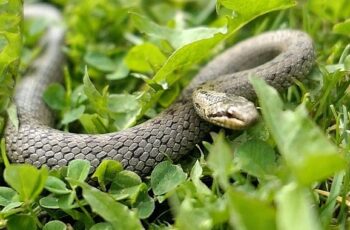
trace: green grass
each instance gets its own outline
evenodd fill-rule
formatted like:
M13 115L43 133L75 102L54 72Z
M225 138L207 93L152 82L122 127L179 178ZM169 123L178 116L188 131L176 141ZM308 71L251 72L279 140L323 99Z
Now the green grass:
M164 229L348 229L349 224L348 210L350 206L347 195L350 189L349 118L348 106L350 102L349 90L350 54L350 4L345 0L314 0L294 2L290 0L220 0L216 1L200 0L185 1L181 0L100 0L82 1L51 0L64 14L67 31L65 51L67 56L64 87L55 83L47 89L43 99L60 115L56 127L69 131L89 133L103 133L124 129L154 116L174 101L184 87L203 65L221 51L240 40L266 31L282 28L294 28L306 31L314 40L317 53L317 63L305 82L299 82L280 95L257 78L252 81L258 95L262 118L258 124L242 132L223 130L218 133L211 133L212 140L206 140L183 161L174 163L166 161L158 165L149 177L142 179L134 173L124 170L119 162L105 160L93 175L89 175L89 162L76 160L59 171L40 170L28 165L7 165L3 140L0 147L4 162L0 166L3 172L0 189L0 227L11 229ZM21 29L21 5L19 0L0 1L0 131L8 118L15 119L13 107L10 102L14 81L22 75L40 51L37 43L47 24L41 20L26 21ZM95 180L94 187L86 182ZM25 38L22 48L21 35Z

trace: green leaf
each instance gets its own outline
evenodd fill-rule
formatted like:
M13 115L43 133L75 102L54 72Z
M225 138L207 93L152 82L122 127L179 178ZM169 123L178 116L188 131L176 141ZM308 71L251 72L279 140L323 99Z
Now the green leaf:
M13 202L18 201L18 194L13 189L6 187L0 187L0 206L6 206Z
M40 170L31 165L19 165L13 164L6 167L4 173L4 178L7 183L18 192L21 201L30 202L34 201L44 188L45 183L48 176L48 171L46 167L42 167Z
M174 189L179 185L185 181L187 176L183 171L181 167L176 165L174 165L170 162L168 161L164 161L160 163L154 168L154 169L151 174L151 187L155 195L162 195Z
M70 179L76 180L82 182L86 179L89 173L91 167L90 162L86 160L77 159L70 162L69 161L67 172L67 178Z
M91 216L88 215L91 213L86 213L86 214L80 211L74 210L76 209L72 209L70 210L65 210L63 211L69 215L69 216L75 220L76 220L77 226L79 226L84 227L81 225L84 224L85 229L89 229L94 223L94 222L91 217ZM79 228L81 227L77 227Z
M6 215L6 213L8 213L13 214L12 210L17 208L23 205L23 202L13 201L15 202L12 202L5 206L1 211L1 213Z
M75 108L64 113L63 119L62 119L61 123L64 125L68 124L79 119L83 114L85 110L85 106L83 105L78 106L80 107Z
M89 51L84 57L84 61L91 66L92 66L97 69L102 71L109 72L115 71L118 67L118 63L106 55L102 53L98 52Z
M28 229L32 230L36 230L37 228L35 221L35 219L31 216L24 214L18 214L10 216L7 222L7 229L10 230Z
M17 109L15 105L16 104L11 104L7 109L8 119L9 117L9 123L10 121L13 126L14 126L17 131L19 126L19 121L17 115Z
M3 1L0 5L1 10L0 19L0 113L2 113L7 109L14 86L14 81L17 75L19 65L20 61L20 55L22 46L21 25L22 6L23 2L21 1Z
M230 220L231 225L234 229L243 230L247 229L262 230L271 230L276 229L276 212L272 204L256 198L241 192L230 189L226 195L229 203L230 213L231 213ZM295 228L295 223L291 227Z
M109 80L118 80L126 78L128 76L129 72L128 66L122 61L121 61L118 66L116 70L115 71L111 73L106 75L106 78Z
M179 79L180 76L173 77L173 72L183 70L202 60L202 59L208 55L207 51L211 49L216 46L219 42L223 40L225 36L222 34L217 34L210 38L196 41L192 43L186 45L178 49L174 52L171 55L164 64L155 75L152 80L161 86L166 89ZM166 86L163 85L166 84Z
M61 84L57 83L54 83L49 86L48 86L43 95L43 98L46 103L50 108L58 110L62 110L65 106L66 102L65 101L65 94L66 94L65 90Z
M100 94L91 81L88 74L87 68L86 67L83 79L84 91L85 95L87 96L89 101L95 110L96 111L101 115L105 115L107 113L106 111L108 99L107 94L101 95L103 94Z
M346 56L346 57L344 61L344 66L345 70L349 71L350 69L350 55Z
M111 114L111 118L112 116L114 120L113 124L117 129L118 130L123 130L132 126L135 125L136 121L137 121L137 117L141 109L137 109L137 110L130 111L125 113L117 113Z
M67 228L67 226L63 222L56 220L48 222L44 225L43 230L66 230Z
M150 43L143 43L143 44L135 46L129 50L124 60L128 68L133 71L140 72L154 72L158 70L164 63L166 59L165 55L160 51L158 47Z
M84 92L84 85L80 84L82 85L77 86L72 92L70 96L71 98L71 104L76 105L78 105L82 103L87 100L87 97Z
M142 181L139 175L138 175L134 172L125 170L123 171L117 172L114 178L113 177L113 182L111 186L111 192L114 192L118 190L134 186L138 185L142 183Z
M248 1L242 0L217 0L217 8L220 8L220 6L233 10L233 16L230 27L235 29L239 28L248 22L252 20L257 17L272 11L284 9L297 5L295 0L276 0L262 1L246 0Z
M213 37L214 34L221 33L223 34L226 33L226 27L218 28L200 27L188 29L173 29L166 27L161 26L153 22L147 18L135 13L131 13L131 17L133 21L136 26L140 31L145 33L150 36L157 38L166 40L170 42L174 49L180 48L188 44L201 40Z
M48 176L48 177L45 184L45 189L46 189L51 192L57 194L67 194L71 192L71 190L67 189L66 185L63 181L56 177L50 176Z
M142 190L140 192L134 205L134 206L137 210L137 214L140 219L145 219L149 217L153 212L155 208L155 203L153 199L149 196L147 190L147 186L144 186Z
M101 117L100 115L96 114L82 114L79 119L80 122L84 128L85 132L90 134L103 133L109 132L108 131L106 127L108 124L108 120Z
M345 173L346 172L342 171L336 175L332 180L329 196L328 196L325 204L322 208L320 214L320 218L323 226L328 226L331 222L333 217L334 211L335 211L338 204L337 203L337 197L342 194L340 193L342 192L343 184L345 180Z
M120 171L122 172L118 172L114 178L109 191L112 194L114 198L118 200L128 198L130 199L131 203L134 203L139 193L144 186L140 177L135 173L131 171Z
M200 178L201 178L203 171L203 170L198 160L197 160L194 165L191 171L190 176L191 179L193 183L196 188L198 193L209 194L211 194L211 192L209 188L202 182Z
M162 94L158 102L159 102L160 105L166 108L168 107L176 100L180 93L180 89L179 84L176 84L174 85L163 93Z
M74 204L74 200L76 197L75 191L70 192L72 193L66 194L65 194L58 196L57 205L58 205L60 209L66 210L70 210L71 209L76 208ZM71 184L71 185L74 189L76 187L75 184ZM68 178L66 179L69 181L71 181ZM51 202L54 202L54 200L51 200ZM51 204L55 205L54 203Z
M263 115L265 122L276 142L278 147L292 171L300 183L307 185L317 181L322 180L345 168L346 162L342 155L338 153L336 148L324 135L321 131L309 118L304 106L299 106L294 112L288 111L284 111L282 102L278 95L277 91L273 88L268 86L262 79L254 78L252 82L258 96Z
M106 184L114 179L118 172L122 171L123 169L123 167L121 163L117 161L113 160L106 160L106 159L101 162L101 163L96 169L94 173L91 177L92 178L97 178L98 181L100 185L101 186L105 189Z
M265 142L255 139L246 142L239 146L236 151L234 160L242 170L252 175L260 178L264 178L269 175L272 175L276 169L277 165L276 164L276 155L272 147Z
M98 223L94 225L89 229L91 230L113 230L113 226L109 223L105 222L101 223Z
M49 25L50 21L50 20L47 19L43 20L43 18L32 18L24 23L28 23L28 21L29 21L29 25L27 25L24 27L25 31L27 37L25 38L29 40L28 42L26 39L25 43L29 43L31 45L35 44L43 34Z
M339 23L335 24L333 28L333 30L335 33L342 34L348 36L350 36L350 19L347 19L346 21Z
M58 199L58 198L51 196L47 196L42 198L39 200L40 207L41 206L45 208L52 209L57 209L59 208Z
M276 197L277 207L278 212L276 213L277 221L277 225L279 229L292 230L296 229L296 225L300 229L318 230L322 228L316 214L315 206L312 201L313 200L312 195L308 189L302 188L295 183L291 183L283 187L278 193Z
M211 217L209 213L204 209L194 207L190 198L186 198L181 204L180 208L179 213L176 217L176 221L175 224L178 230L179 229L188 229L208 230L213 229L213 222Z
M5 119L2 117L0 117L0 130L4 130L3 129L5 125Z
M68 180L73 184L80 186L83 190L83 197L88 203L91 207L93 211L101 216L113 226L113 229L135 229L135 230L139 229L143 229L141 224L135 213L131 211L125 206L115 201L109 194L101 192L101 191L82 182L74 180Z
M5 138L1 138L0 141L0 151L3 163L4 163L4 164L6 168L9 164L10 166L10 163L7 156L6 149L6 145Z
M222 199L225 197L221 197L217 199L216 200L206 204L205 206L206 210L208 210L213 221L213 225L218 224L228 223L231 212L229 212L228 203L226 199Z
M307 8L314 13L323 20L329 20L335 22L349 17L350 13L350 7L347 1L340 0L332 2L331 1L323 0L309 0L307 3Z
M125 94L111 94L108 98L108 107L111 112L120 113L124 113L136 110L139 110L139 106L137 98L135 95Z
M208 149L209 153L207 162L209 167L212 171L213 176L218 179L222 186L228 186L228 180L231 175L234 171L233 156L233 151L232 151L230 146L225 139L223 132L220 132L214 139L213 145Z

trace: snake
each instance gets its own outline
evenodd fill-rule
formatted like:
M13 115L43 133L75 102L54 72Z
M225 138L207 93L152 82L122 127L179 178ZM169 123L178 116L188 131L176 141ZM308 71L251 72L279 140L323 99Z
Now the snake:
M249 80L249 76L256 76L263 79L278 91L282 91L295 84L295 80L303 80L311 70L315 61L315 51L313 41L307 33L297 30L285 29L266 32L239 42L217 56L200 69L193 79L173 104L155 117L133 127L115 132L103 134L81 134L62 131L53 128L55 120L54 113L41 98L45 90L51 83L62 82L63 68L65 61L65 56L62 50L66 30L62 24L62 16L57 8L40 4L24 7L25 18L43 18L51 21L41 40L43 51L33 63L28 73L16 84L13 99L17 109L18 125L8 121L5 130L6 149L9 160L14 163L28 163L38 167L58 168L69 164L74 159L84 159L90 162L92 170L96 169L104 159L118 160L126 170L130 170L142 176L148 175L156 165L166 159L176 161L187 155L202 141L207 137L211 130L218 126L235 129L245 129L255 123L259 116L254 103L257 97Z

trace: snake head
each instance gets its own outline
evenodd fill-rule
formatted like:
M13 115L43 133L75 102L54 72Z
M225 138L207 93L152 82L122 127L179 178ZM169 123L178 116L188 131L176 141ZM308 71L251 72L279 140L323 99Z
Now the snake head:
M259 116L254 104L250 101L243 97L214 91L199 90L194 92L193 95L194 106L199 116L209 122L222 127L236 130L240 130L245 129L249 127L257 121Z

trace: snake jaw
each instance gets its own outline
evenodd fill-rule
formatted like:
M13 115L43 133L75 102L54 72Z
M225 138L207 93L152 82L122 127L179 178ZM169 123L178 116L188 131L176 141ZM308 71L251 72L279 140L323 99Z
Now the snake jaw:
M230 116L229 117L231 120L232 118L234 122L237 122L238 129L244 129L252 125L257 121L259 116L254 104L252 102L248 101L246 105L243 106L244 108L241 106L240 110L237 110L237 107L232 107L231 105L227 111Z
M220 108L222 108L223 109L215 113L209 114L208 113L208 117L210 117L210 122L211 122L220 126L231 129L238 130L246 129L247 128L254 124L258 119L258 113L253 103L246 100L245 104L240 104L228 105Z
M221 113L219 114L212 114L207 117L209 117L211 118L210 122L211 122L222 127L228 128L230 129L239 130L244 129L245 126L246 128L245 122L238 118L233 116L232 114L227 114Z

